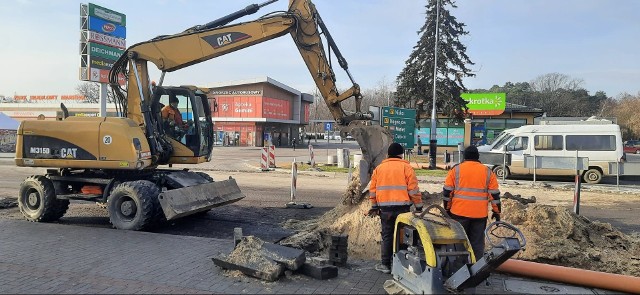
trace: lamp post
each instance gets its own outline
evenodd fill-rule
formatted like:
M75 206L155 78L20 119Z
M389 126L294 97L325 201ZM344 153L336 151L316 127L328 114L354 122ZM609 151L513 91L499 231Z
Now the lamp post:
M434 58L433 81L433 94L432 101L431 124L430 137L429 160L429 169L435 169L436 167L437 142L436 123L436 102L437 68L438 49L439 33L439 26L440 4L440 0L436 0L436 6L435 41Z

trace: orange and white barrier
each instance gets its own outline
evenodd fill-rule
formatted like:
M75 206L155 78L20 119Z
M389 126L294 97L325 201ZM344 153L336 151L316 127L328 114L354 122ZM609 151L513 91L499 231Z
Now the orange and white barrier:
M260 167L262 171L269 171L269 159L268 161L269 148L267 147L263 147L261 150L261 156Z
M292 164L291 176L292 175L291 181L290 202L288 202L285 206L286 208L305 209L309 209L314 207L311 204L307 203L298 203L295 201L296 197L297 185L297 165L296 160L294 157Z
M297 182L297 164L295 158L294 159L292 163L292 174L291 185L290 202L295 203L295 198Z
M275 155L275 146L273 145L271 145L267 148L269 149L268 158L268 162L269 168L276 168Z
M311 168L315 168L316 166L316 164L314 156L314 149L312 145L307 146L309 147L310 162Z

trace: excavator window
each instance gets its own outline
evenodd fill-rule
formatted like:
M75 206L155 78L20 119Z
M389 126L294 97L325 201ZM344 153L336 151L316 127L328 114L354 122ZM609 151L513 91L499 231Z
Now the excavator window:
M158 117L162 128L165 134L189 148L197 156L205 156L209 155L213 144L212 134L212 126L209 103L205 94L196 94L192 91L188 89L180 87L162 87L162 92L158 91L155 103L160 111Z

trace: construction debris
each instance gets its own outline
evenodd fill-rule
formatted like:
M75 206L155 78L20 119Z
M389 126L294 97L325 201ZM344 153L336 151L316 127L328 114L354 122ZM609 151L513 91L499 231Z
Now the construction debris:
M18 206L17 201L18 200L14 198L4 197L0 197L0 209L6 209L16 207Z
M212 258L215 264L225 269L234 270L238 270L247 275L269 281L277 280L280 275L284 272L285 268L291 270L297 270L304 264L305 260L304 251L264 242L258 238L252 236L242 237L242 238L233 251L227 256L223 255Z
M522 197L522 196L518 194L514 195L508 192L505 192L503 196L500 198L505 199L511 199L520 202L521 204L525 204L536 203L536 199L534 195L529 198Z
M515 258L545 263L627 275L640 276L640 238L626 235L607 223L592 221L582 216L576 215L564 206L538 205L535 196L525 197L515 194L505 193L502 202L503 211L502 220L513 224L523 232L527 240L526 250L519 253ZM330 235L341 234L349 235L348 250L349 257L374 260L380 257L380 222L378 217L371 218L364 216L371 206L364 196L353 197L354 188L359 186L352 183L348 188L342 203L315 220L299 222L289 220L284 227L296 230L297 234L284 240L287 246L303 249L316 249L327 256L331 244ZM433 204L442 204L442 197L440 193L423 192L423 201L426 206Z

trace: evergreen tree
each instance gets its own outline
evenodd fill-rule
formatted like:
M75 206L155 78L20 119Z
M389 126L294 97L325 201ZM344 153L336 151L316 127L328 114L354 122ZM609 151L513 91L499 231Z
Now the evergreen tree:
M466 103L460 96L466 89L460 78L474 76L466 65L474 65L466 54L466 46L460 42L460 37L468 34L463 23L457 21L456 17L452 16L446 7L457 8L454 0L430 0L426 6L426 22L417 33L420 38L406 62L405 67L397 77L397 98L396 105L399 106L417 109L420 118L422 114L430 114L433 98L434 53L436 38L436 6L438 2L440 6L437 67L436 92L436 112L462 119L467 109Z

